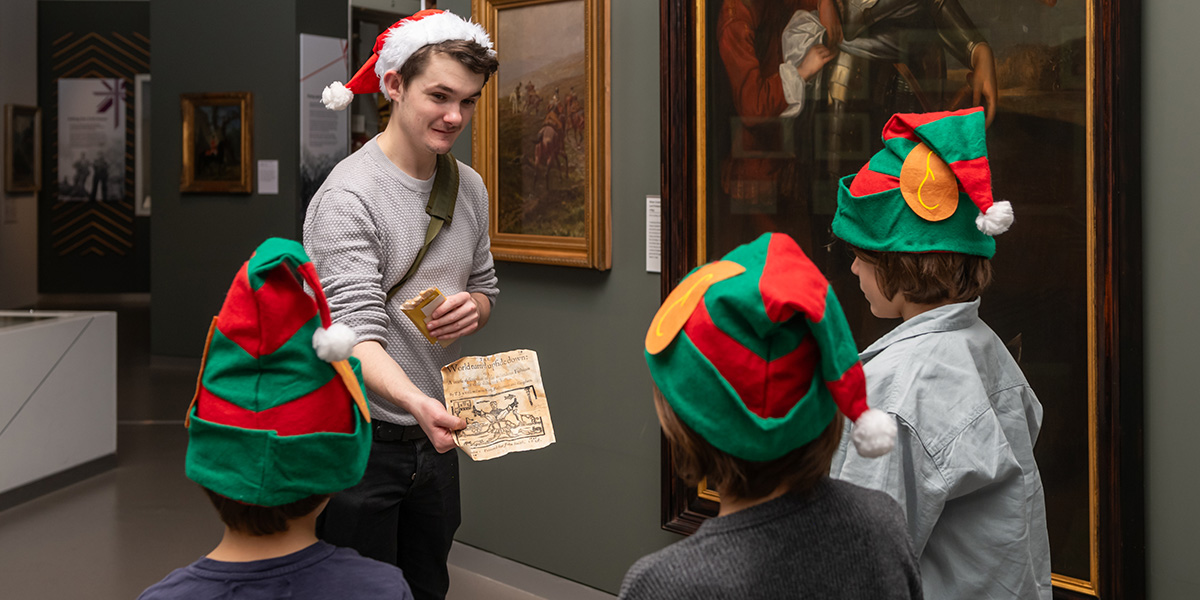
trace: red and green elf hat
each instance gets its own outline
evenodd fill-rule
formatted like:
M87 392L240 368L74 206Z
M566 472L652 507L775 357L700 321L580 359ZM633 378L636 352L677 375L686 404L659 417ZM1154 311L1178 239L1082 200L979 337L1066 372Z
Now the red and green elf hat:
M663 302L646 335L646 360L656 385L682 421L717 449L747 461L773 460L816 439L827 428L838 409L855 423L853 438L860 455L874 457L888 453L894 445L897 425L886 413L868 407L863 369L840 304L826 279L791 237L775 232L733 250L721 260L693 270Z
M344 85L336 81L325 88L322 94L322 101L329 110L344 110L352 102L355 94L382 92L387 94L382 81L385 73L390 70L398 70L416 51L425 46L451 40L474 41L494 54L493 45L485 29L480 25L443 10L426 9L400 20L377 36L372 55L352 78Z
M277 507L316 494L337 492L358 483L365 469L371 440L368 410L358 361L350 356L356 336L345 324L331 324L328 305L314 267L299 242L275 238L263 242L236 275L220 312L210 327L196 392L184 423L190 435L186 458L186 476L204 487L242 503ZM315 298L305 291L304 283L314 292Z
M991 258L995 252L994 236L1007 231L1013 220L1012 206L1006 201L994 201L992 197L991 174L986 147L984 110L978 107L959 111L894 115L885 126L882 137L885 145L857 174L843 178L839 183L838 206L833 223L833 234L853 245L867 250L912 253L938 251L954 252Z

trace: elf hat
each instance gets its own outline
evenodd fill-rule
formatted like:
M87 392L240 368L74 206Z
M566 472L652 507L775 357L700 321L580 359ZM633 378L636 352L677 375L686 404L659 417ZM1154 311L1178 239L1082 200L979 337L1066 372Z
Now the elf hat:
M298 242L274 238L265 241L240 269L210 329L195 393L185 421L189 436L186 458L186 476L204 487L242 503L264 506L283 505L312 495L337 492L358 483L364 472L372 438L359 361L349 356L355 341L354 331L342 324L331 324L328 306L314 267ZM313 290L315 298L305 293L304 284Z
M896 426L890 415L867 406L863 370L840 304L826 279L789 236L775 232L733 250L721 260L701 267L689 274L664 301L646 334L646 359L655 384L682 421L718 450L749 461L773 460L816 439L829 426L838 410L854 422L853 440L860 455L870 457L885 455L894 445Z
M845 177L839 183L837 211L833 223L833 234L853 245L867 250L912 253L938 251L954 252L991 258L995 253L994 236L1007 231L1013 220L1012 206L1006 201L993 201L985 135L985 112L979 107L959 111L894 115L885 126L882 137L885 146L857 174Z
M451 40L474 41L494 55L493 45L487 33L481 25L465 20L450 12L434 9L426 9L400 20L377 36L372 55L346 85L336 81L325 88L322 94L322 101L329 110L343 110L352 102L354 94L381 92L387 94L382 80L385 73L390 70L398 70L418 50L425 46Z

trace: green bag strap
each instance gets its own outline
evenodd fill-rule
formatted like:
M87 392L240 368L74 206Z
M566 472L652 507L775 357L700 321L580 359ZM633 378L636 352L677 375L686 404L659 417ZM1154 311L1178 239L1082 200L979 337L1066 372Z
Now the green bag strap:
M459 188L459 177L456 158L450 153L437 156L437 170L425 211L431 217L422 247L405 274L386 294L385 305L410 278L415 274L429 247L443 226L449 224L452 220Z

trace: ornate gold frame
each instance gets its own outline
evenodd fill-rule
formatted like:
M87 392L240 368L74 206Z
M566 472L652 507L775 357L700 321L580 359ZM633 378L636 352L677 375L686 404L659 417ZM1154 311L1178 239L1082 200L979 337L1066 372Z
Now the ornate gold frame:
M229 92L221 93L181 94L182 127L182 163L180 191L198 193L252 193L253 135L253 97L251 92ZM241 114L240 157L240 178L235 181L200 180L195 178L195 167L196 163L194 138L196 109L202 106L238 106Z
M610 102L609 83L609 0L583 0L585 9L585 54L587 89L585 93L585 143L587 150L587 185L585 195L585 237L565 237L504 233L498 231L499 174L498 153L498 84L485 86L477 110L472 134L473 166L480 174L489 192L491 253L499 260L591 268L605 270L611 268L610 130L609 123ZM555 2L563 0L472 0L472 16L489 31L502 62L504 40L498 36L499 11Z

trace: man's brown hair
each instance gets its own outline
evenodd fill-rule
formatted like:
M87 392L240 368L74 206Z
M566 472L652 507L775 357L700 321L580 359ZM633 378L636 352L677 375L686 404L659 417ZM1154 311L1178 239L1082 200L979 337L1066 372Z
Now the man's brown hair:
M267 507L242 503L202 487L219 514L223 523L232 530L255 536L264 536L287 531L289 521L308 515L318 508L331 495L327 494L314 495L291 503L274 507Z
M475 41L455 39L427 45L417 50L403 63L398 71L403 86L407 91L409 82L421 75L427 66L432 55L436 54L444 54L458 61L473 73L485 75L484 84L498 68L498 60L492 52Z
M709 487L738 499L753 500L768 496L783 484L789 491L806 493L829 473L832 459L842 438L843 420L840 412L817 438L777 459L759 462L740 459L715 448L679 419L675 412L660 394L655 394L655 403L661 425L668 441L676 474L688 485L694 486L706 479Z
M917 304L926 304L966 302L974 300L990 285L994 274L988 258L951 252L912 253L871 251L851 246L854 253L859 259L873 266L879 291L890 301L898 293L902 293L907 301Z

